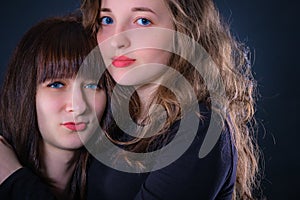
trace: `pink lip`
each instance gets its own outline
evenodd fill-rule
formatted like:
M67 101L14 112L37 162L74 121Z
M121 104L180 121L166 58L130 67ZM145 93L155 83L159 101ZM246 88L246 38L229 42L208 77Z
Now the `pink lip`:
M136 60L137 59L133 59L125 56L121 56L117 57L114 57L113 60L112 64L116 67L121 68L129 66L135 62Z
M86 129L87 125L87 123L83 122L76 123L72 122L65 122L67 123L63 123L62 125L69 129L73 131L82 131Z

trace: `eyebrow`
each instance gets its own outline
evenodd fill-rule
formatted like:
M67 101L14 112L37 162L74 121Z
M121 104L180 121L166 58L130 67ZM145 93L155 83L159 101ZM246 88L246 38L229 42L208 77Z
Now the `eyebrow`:
M145 7L136 7L131 9L133 10L131 11L136 12L140 12L138 11L146 12L150 12L155 14L155 12L149 8Z
M156 14L152 9L145 7L135 7L131 9L131 11L136 12L150 12L154 14ZM107 8L101 8L100 11L103 12L112 12L111 9Z
M101 8L100 11L103 12L110 12L112 11L108 8Z

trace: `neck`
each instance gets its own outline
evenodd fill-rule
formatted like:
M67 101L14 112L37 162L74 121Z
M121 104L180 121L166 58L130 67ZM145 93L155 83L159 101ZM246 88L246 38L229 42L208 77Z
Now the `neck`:
M137 94L138 94L141 105L141 111L140 116L147 116L153 100L155 93L160 85L165 85L162 83L166 83L169 79L172 79L174 72L174 70L166 70L165 72L155 79L154 83L151 83L135 87Z
M57 196L61 196L65 193L68 184L74 171L75 165L74 163L71 163L71 161L75 155L75 152L73 151L64 150L58 149L46 144L44 144L44 168L46 176L47 177L51 179L53 181L54 191L57 195Z
M143 119L143 116L147 116L149 111L149 107L153 99L153 95L157 90L159 86L160 85L154 84L149 84L141 86L140 86L137 88L136 89L137 94L138 94L141 106L141 110L140 115Z

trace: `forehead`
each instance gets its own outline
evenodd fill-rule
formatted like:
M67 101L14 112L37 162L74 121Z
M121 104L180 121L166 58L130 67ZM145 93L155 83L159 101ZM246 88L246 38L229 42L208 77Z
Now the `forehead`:
M123 1L117 0L102 0L101 8L107 8L111 10L113 12L117 10L131 10L134 8L148 8L154 11L155 12L162 13L166 13L168 10L164 0L121 0Z

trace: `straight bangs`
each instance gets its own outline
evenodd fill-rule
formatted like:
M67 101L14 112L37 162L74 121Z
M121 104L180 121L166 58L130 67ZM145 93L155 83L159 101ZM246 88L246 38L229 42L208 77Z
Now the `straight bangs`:
M74 21L66 21L62 22L60 21L50 27L43 35L44 36L40 38L38 55L36 59L37 73L37 80L38 84L45 82L47 80L70 78L75 78L77 74L80 70L80 75L84 75L84 79L99 79L99 75L101 75L104 70L100 71L99 57L101 57L98 48L96 38L91 38L81 25L80 22Z

